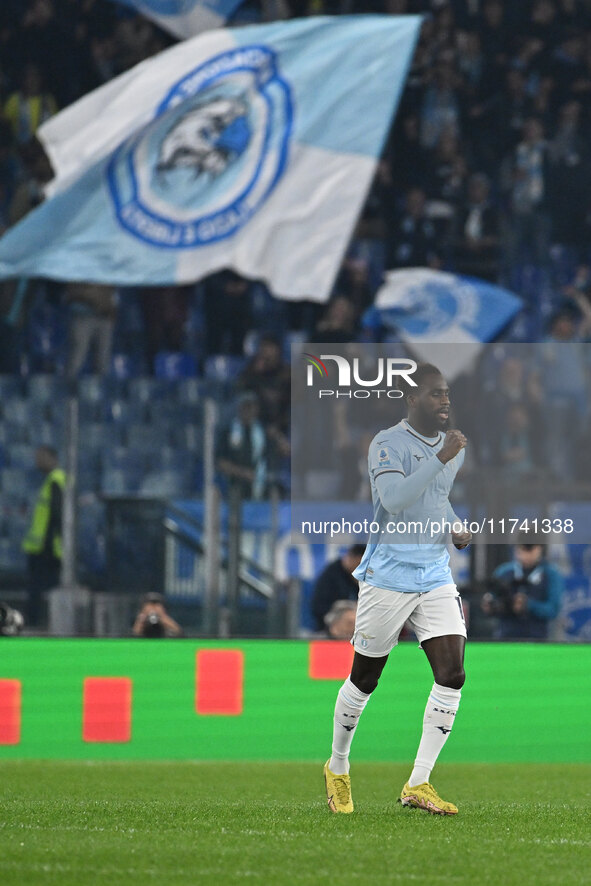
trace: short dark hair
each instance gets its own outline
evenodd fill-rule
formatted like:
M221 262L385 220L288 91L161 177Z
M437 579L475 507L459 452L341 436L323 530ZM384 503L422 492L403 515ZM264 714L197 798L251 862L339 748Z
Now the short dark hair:
M417 390L430 375L444 375L433 363L419 363L412 376L417 385L416 389L409 387L406 393L406 397L411 397L412 395L417 393Z
M144 595L143 604L151 603L154 604L165 604L165 598L162 594L155 592L149 592Z
M429 363L419 363L413 375L413 379L419 387L424 382L426 378L432 375L442 375L440 369L433 364Z

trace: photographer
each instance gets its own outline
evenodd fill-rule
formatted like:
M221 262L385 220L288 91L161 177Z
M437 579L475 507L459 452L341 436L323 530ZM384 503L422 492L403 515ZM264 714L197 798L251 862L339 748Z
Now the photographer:
M498 625L495 635L498 639L547 639L549 624L560 612L564 583L563 577L555 567L546 561L544 544L521 544L515 546L513 560L498 567L493 574L489 591L484 594L481 605L485 615L497 617Z
M148 593L145 598L141 608L136 617L132 630L134 636L149 638L178 637L182 635L182 627L166 612L163 595L155 593Z

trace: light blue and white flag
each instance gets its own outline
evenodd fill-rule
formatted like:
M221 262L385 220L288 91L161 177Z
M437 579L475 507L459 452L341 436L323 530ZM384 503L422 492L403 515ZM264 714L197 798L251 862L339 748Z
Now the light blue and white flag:
M36 276L127 285L188 283L226 267L268 283L273 292L284 298L326 300L373 177L380 152L401 93L420 24L419 16L351 16L310 18L260 26L212 31L174 46L91 93L49 121L40 133L56 172L51 198L0 239L0 277Z
M434 346L440 346L437 350L440 367L450 380L468 367L481 350L484 343L492 341L497 335L523 307L523 301L518 296L494 284L475 278L423 268L412 268L386 272L384 285L378 291L374 305L364 315L364 325L371 328L381 325L393 331L412 348L413 352L422 360L433 361ZM442 346L453 345L462 345L456 348Z
M244 0L114 0L114 1L136 10L179 39L189 38L208 30L223 27L227 20L241 4Z

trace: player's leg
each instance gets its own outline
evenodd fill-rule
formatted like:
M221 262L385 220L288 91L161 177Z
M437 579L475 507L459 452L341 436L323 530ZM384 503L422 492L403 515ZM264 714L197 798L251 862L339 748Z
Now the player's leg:
M336 774L349 774L349 755L352 742L359 719L378 681L388 657L371 658L355 652L351 673L339 691L335 707L334 719L332 753L329 763L329 770Z
M443 814L456 814L457 807L440 799L430 784L430 776L439 755L452 729L460 702L461 690L465 679L464 668L465 628L460 598L455 586L451 585L425 595L410 620L415 630L431 666L435 681L429 695L424 715L422 735L411 775L403 790L401 798L403 803Z
M353 812L349 774L349 755L353 738L361 715L372 693L376 687L390 651L397 642L399 633L413 605L411 598L419 595L402 594L373 587L361 582L353 643L355 651L351 673L339 691L334 712L332 753L324 769L329 809L334 812Z
M333 812L349 813L353 811L353 805L349 772L349 755L352 742L359 719L376 685L389 655L376 658L366 656L355 651L351 674L339 690L335 706L333 726L333 738L331 756L324 768L324 775L329 809Z

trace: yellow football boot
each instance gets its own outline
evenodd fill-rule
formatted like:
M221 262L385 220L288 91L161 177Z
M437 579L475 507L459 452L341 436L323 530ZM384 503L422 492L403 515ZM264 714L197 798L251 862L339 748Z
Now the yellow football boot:
M351 781L349 775L338 775L331 772L328 767L329 761L324 765L324 775L327 795L328 807L331 812L336 813L344 813L348 814L354 812L354 807L351 794Z
M454 815L458 813L457 807L453 804L445 801L441 799L432 785L428 782L411 788L407 782L403 788L399 800L403 806L422 809L432 814L447 815Z

